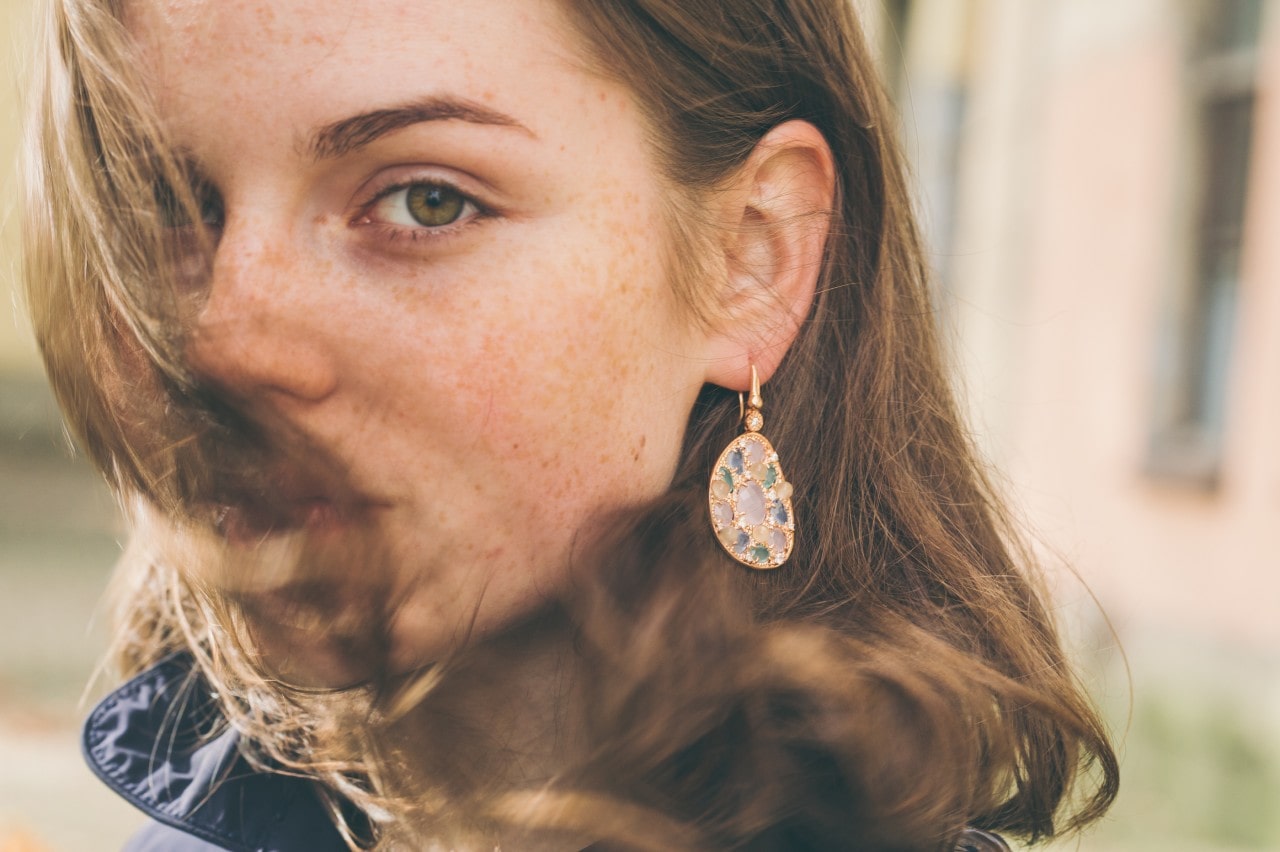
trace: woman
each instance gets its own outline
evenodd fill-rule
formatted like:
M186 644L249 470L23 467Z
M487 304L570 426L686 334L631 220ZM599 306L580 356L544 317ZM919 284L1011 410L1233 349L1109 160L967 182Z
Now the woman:
M98 774L155 818L135 848L382 848L997 849L995 831L1036 841L1101 816L1116 792L1116 762L1098 717L1076 686L1039 593L963 432L938 358L922 260L887 107L851 9L843 1L419 2L56 0L34 135L27 259L31 309L50 375L73 429L129 507L136 530L117 579L117 661L129 680L90 717L85 747Z

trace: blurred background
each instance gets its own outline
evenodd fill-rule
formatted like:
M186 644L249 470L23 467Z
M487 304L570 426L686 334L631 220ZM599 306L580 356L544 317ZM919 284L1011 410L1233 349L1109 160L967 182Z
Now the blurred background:
M1106 824L1064 847L1086 850L1280 850L1280 0L857 0L897 101L939 286L936 306L977 435L1036 538L1088 685L1106 709L1124 759L1121 797ZM104 642L96 607L123 534L113 504L96 477L67 446L16 297L15 161L29 0L0 0L0 474L0 850L116 850L139 817L99 787L79 761L77 735L86 686Z

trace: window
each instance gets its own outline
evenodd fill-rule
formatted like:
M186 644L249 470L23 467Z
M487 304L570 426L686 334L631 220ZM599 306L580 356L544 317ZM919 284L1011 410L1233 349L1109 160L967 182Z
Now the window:
M1184 271L1169 301L1157 363L1158 378L1155 419L1149 455L1150 473L1208 487L1215 485L1220 471L1230 360L1235 322L1252 137L1259 33L1264 0L1200 0L1190 6L1187 70L1189 103L1187 166L1190 208L1184 226L1188 235L1182 267Z

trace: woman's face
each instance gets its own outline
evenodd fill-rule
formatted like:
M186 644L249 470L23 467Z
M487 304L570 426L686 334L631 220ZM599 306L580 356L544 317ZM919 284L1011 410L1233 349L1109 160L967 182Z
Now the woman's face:
M195 369L212 384L279 421L341 464L357 494L357 511L332 509L333 498L296 469L272 471L281 492L272 518L337 548L375 532L395 608L390 634L393 665L424 664L455 645L466 630L491 631L533 610L562 586L572 553L596 537L595 516L660 494L670 483L687 417L707 371L701 337L671 289L663 200L670 192L653 164L637 108L627 90L584 71L581 52L554 5L540 0L368 0L142 0L129 6L128 26L140 38L164 124L221 204L212 272L187 353ZM263 635L295 645L294 670L305 677L310 663L324 676L323 652L296 654L307 627L296 624ZM289 606L290 590L264 584L248 590L265 622ZM262 537L268 524L245 507L231 507L231 527ZM355 594L377 571L355 560L337 583Z

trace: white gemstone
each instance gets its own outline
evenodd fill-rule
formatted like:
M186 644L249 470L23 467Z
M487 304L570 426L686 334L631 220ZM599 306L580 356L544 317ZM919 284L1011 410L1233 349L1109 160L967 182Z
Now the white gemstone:
M760 484L751 480L737 489L737 513L743 524L747 526L755 526L763 523L765 518L765 501L763 491Z
M787 540L786 535L782 530L774 529L769 530L769 545L771 550L776 558L781 558L785 556L787 552Z

